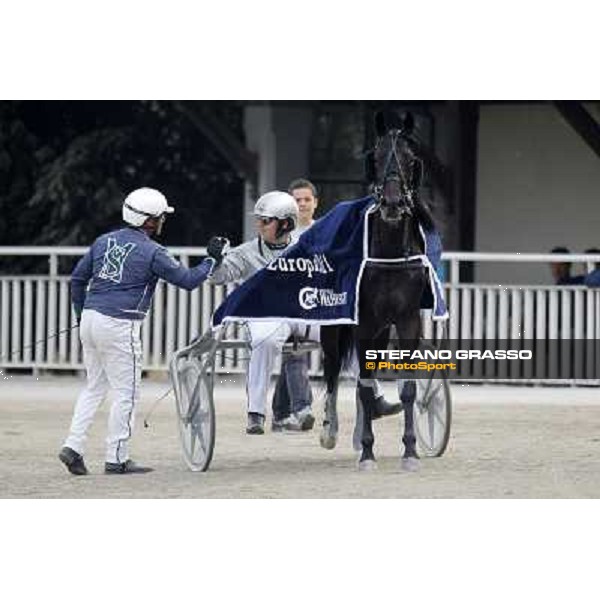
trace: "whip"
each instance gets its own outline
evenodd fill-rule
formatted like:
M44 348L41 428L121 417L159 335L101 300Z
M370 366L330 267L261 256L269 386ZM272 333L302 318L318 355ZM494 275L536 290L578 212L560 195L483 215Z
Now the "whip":
M36 341L31 344L18 349L14 351L0 356L0 361L13 356L47 341L72 330L79 327L79 323L72 326L59 331L46 337Z
M150 416L153 412L157 405L173 391L173 387L170 387L165 393L156 400L154 402L144 418L144 428L148 428L149 426L149 422L148 420Z

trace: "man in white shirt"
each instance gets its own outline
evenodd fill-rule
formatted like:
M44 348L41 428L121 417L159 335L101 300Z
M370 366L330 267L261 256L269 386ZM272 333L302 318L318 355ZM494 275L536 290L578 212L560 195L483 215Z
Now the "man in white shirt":
M272 401L272 428L273 432L290 431L307 431L313 428L315 419L312 413L312 405L313 397L308 374L309 361L307 353L297 355L291 354L282 357L281 372L277 382ZM293 242L314 223L314 216L318 203L317 191L313 183L303 178L292 181L288 187L288 192L295 198L298 208L298 225L292 233ZM300 332L303 337L309 337L311 327L307 326Z

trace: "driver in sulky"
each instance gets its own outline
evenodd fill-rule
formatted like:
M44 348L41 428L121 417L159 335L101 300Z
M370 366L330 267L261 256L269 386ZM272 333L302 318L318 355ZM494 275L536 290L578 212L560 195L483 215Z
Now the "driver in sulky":
M217 237L211 239L207 248L208 254L216 260L218 264L208 279L213 283L219 284L244 282L256 272L278 257L293 243L292 233L298 225L299 213L297 202L290 194L280 191L272 191L261 196L255 204L254 213L256 227L258 235L254 239L227 251L229 243L225 238ZM251 321L247 323L251 352L247 374L247 422L246 433L251 435L264 434L266 407L270 380L276 358L281 352L283 345L291 335L303 335L307 327L280 320L266 321ZM308 339L319 341L319 327L311 327ZM315 421L311 413L303 418L312 420L310 427Z

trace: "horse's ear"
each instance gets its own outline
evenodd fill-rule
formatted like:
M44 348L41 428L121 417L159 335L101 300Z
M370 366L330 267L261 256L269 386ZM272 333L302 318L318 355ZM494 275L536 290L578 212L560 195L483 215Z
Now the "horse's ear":
M403 116L402 121L403 123L402 128L404 133L408 135L412 134L415 124L414 117L411 112L406 112Z
M375 115L375 131L377 137L382 137L386 134L387 130L385 120L384 111L377 111Z

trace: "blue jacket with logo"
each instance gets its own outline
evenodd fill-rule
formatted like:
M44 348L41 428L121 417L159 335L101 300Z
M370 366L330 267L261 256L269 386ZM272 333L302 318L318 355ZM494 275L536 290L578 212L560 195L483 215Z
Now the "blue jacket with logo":
M82 309L91 309L109 316L123 319L142 320L147 314L158 280L162 279L178 287L188 290L195 289L206 279L213 269L215 262L212 258L206 259L196 267L189 269L180 264L164 247L154 241L142 230L128 227L105 234L96 239L85 256L80 259L71 276L71 290L73 306L76 314L80 314Z

